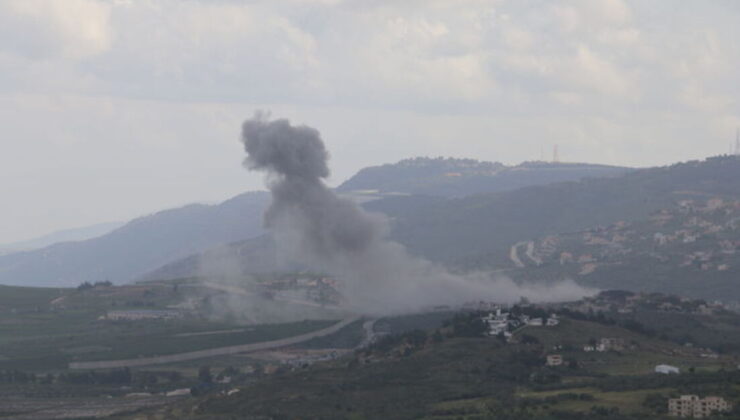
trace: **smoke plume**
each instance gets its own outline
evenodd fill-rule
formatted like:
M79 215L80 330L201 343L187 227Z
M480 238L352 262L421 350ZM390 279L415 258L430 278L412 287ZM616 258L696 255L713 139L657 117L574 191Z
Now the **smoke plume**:
M367 313L383 313L408 311L431 305L456 304L471 300L494 300L500 302L512 302L523 296L533 299L563 300L582 296L587 293L573 282L566 282L550 288L524 288L507 279L493 279L484 274L458 276L429 261L411 256L402 245L387 239L388 223L383 216L366 212L350 200L337 196L324 182L330 172L327 163L329 156L318 130L305 126L294 126L286 119L271 120L264 114L258 114L243 123L241 139L248 155L244 163L247 169L266 172L268 187L272 193L273 202L265 215L266 226L272 231L278 245L290 258L340 277L345 283L344 295L352 309Z

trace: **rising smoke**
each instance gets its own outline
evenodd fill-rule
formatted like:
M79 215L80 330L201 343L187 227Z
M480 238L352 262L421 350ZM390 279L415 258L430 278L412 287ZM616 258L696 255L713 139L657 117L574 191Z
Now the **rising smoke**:
M270 120L266 114L259 113L243 123L241 139L248 155L244 163L248 169L265 172L273 200L265 215L266 226L272 231L279 248L290 258L340 277L345 283L344 295L352 309L365 313L387 313L411 311L430 305L456 304L471 300L491 300L499 302L512 302L523 296L536 300L562 300L580 297L589 293L572 282L564 282L551 287L522 287L507 279L493 279L486 274L454 275L436 264L410 255L403 246L388 239L388 222L383 216L366 212L350 200L337 196L324 182L330 172L327 163L329 156L318 130L305 126L294 126L286 119Z

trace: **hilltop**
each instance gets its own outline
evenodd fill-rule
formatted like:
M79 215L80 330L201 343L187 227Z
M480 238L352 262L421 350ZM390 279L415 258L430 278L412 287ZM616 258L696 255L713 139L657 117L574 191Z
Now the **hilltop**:
M581 163L526 162L515 166L509 166L496 162L488 162L471 159L436 158L417 158L403 160L396 163L364 168L337 188L337 192L366 191L377 191L381 193L397 193L451 197L462 197L475 194L507 191L529 186L576 180L592 177L620 176L632 170L629 168Z
M445 262L453 262L484 254L496 254L502 263L507 259L510 247L517 242L561 233L579 231L624 221L644 220L657 211L673 207L680 201L695 198L719 197L727 199L740 198L740 159L733 157L718 157L705 160L677 164L665 167L637 170L620 177L590 178L575 182L566 182L523 188L512 191L433 201L416 197L399 197L368 203L366 208L388 214L393 220L392 236L411 250L433 260Z
M217 205L194 204L164 211L136 219L102 236L74 242L58 243L39 249L0 255L0 284L47 286L74 286L83 282L109 281L120 283L161 275L171 278L198 274L198 254L208 251L211 256L216 253L223 262L227 255L233 255L232 262L244 257L253 271L268 271L274 267L270 259L246 257L261 244L270 243L261 239L250 240L263 234L262 216L270 198L266 192L252 192L242 194ZM417 158L390 165L364 169L337 189L343 194L360 202L364 202L397 196L393 193L424 194L433 197L458 196L481 192L510 190L525 185L540 185L566 179L578 179L589 176L616 175L629 169L583 164L562 164L528 163L509 168L501 164L461 159L435 159ZM231 252L228 243L247 249Z

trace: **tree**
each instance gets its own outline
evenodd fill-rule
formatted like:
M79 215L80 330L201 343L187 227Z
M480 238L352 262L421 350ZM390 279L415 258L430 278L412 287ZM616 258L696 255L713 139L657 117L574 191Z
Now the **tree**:
M209 366L201 366L199 369L198 374L198 378L200 382L207 383L212 383L213 381L213 377L211 373L210 368Z

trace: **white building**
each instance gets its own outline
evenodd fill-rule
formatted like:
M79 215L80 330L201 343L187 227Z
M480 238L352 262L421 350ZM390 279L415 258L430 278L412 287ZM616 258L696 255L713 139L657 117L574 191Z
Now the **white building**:
M489 326L488 335L493 336L497 336L503 333L507 337L511 336L511 334L508 330L510 315L506 312L502 312L500 308L495 311L495 313L491 313L487 316L481 319Z
M709 417L717 413L730 411L732 407L724 398L712 396L701 399L695 395L683 395L679 398L669 399L668 404L668 409L669 415L673 417L696 418L702 418Z
M655 366L655 371L656 373L665 374L678 374L680 373L680 369L676 367L664 364L660 364Z
M560 366L563 364L563 360L562 355L556 354L552 354L554 355L547 355L546 358L546 365L549 366Z
M530 326L543 326L543 319L541 318L531 318L527 321L527 325Z

